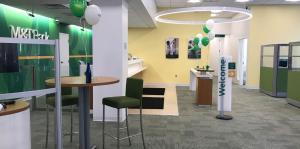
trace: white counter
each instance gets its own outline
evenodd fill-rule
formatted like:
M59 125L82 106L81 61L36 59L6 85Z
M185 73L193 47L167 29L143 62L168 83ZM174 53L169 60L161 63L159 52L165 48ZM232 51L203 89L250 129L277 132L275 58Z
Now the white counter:
M193 68L191 68L190 73L190 84L189 89L193 91L196 91L197 83L197 78L200 77L212 79L213 77L213 75L208 72L206 74L202 74L198 71Z
M24 100L13 105L9 105L6 111L1 111L0 114L0 143L0 149L31 149L31 138L30 117L30 113L29 104L24 102ZM1 114L6 113L3 115Z
M143 64L144 60L142 59L137 59L133 60L129 60L128 63L128 77L131 77L145 70L146 68L146 66L145 68ZM84 74L86 70L86 65L80 65L80 76L84 76ZM92 77L93 75L93 65L90 65L92 73Z

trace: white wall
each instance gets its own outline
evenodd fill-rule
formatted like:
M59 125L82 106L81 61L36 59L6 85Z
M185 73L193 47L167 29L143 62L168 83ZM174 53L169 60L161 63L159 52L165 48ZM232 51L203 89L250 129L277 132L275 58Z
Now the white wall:
M100 21L97 25L93 26L93 71L94 76L109 76L119 78L120 82L116 84L94 87L93 92L93 119L97 121L102 121L102 101L103 97L117 96L121 96L125 95L125 87L127 75L127 60L128 30L128 4L126 0L106 0L97 5L101 6L102 12L102 16ZM116 121L117 117L117 113L116 109L106 107L106 121ZM123 109L121 112L121 119L124 120L125 118L125 113Z
M209 48L209 64L211 68L212 69L216 71L212 74L216 76L218 73L218 68L219 56L221 51L219 50L223 50L225 53L228 48L225 48L225 38L215 38L215 39L211 41ZM215 34L221 34L230 35L231 33L231 24L216 24L213 30Z
M221 39L221 48L220 47L220 43L218 38L215 38L215 39L211 41L210 48L210 54L209 59L211 68L215 70L214 75L218 75L219 49L224 49L223 50L224 54L232 56L232 60L237 63L237 68L239 67L238 58L239 50L238 52L239 46L239 39L248 38L249 34L249 21L244 21L246 22L242 22L227 24L218 24L214 29L215 33L218 34L224 34L227 36L223 39ZM237 78L233 79L236 80L236 79Z

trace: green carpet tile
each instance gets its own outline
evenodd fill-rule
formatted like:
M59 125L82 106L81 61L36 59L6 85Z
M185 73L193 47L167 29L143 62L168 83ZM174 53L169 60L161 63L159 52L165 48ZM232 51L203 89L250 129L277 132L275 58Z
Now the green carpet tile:
M225 121L214 119L218 112L216 110L216 98L214 95L214 103L213 107L199 107L194 104L194 93L188 90L188 87L177 87L177 91L179 111L179 116L156 116L144 115L145 142L148 149L300 149L300 109L294 107L286 103L285 99L279 99L270 97L253 90L247 90L235 85L233 87L233 102L231 115L235 118L230 121ZM44 148L45 136L45 111L34 111L31 113L32 137L32 149L40 149ZM96 144L98 148L102 148L102 122L91 122L91 140L92 144ZM121 141L121 149L142 149L142 143L141 138L137 137L132 139L132 146L128 146L128 140ZM129 120L131 133L136 133L139 129L138 115L130 115ZM78 135L75 135L73 143L69 143L69 136L64 136L64 149L78 149ZM53 114L51 111L50 135L48 148L54 148L53 119ZM64 131L67 131L69 127L69 113L63 112L63 121ZM106 137L106 149L112 149L116 148L116 142L109 137ZM109 123L106 130L114 134L116 133L115 127L115 123ZM78 113L75 113L75 130L78 130ZM214 94L216 96L216 83L214 86ZM126 135L125 131L121 135Z

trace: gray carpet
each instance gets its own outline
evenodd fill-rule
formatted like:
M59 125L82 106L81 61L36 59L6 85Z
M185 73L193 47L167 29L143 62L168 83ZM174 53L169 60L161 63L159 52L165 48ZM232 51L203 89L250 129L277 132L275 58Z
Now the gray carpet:
M199 107L194 104L194 93L189 91L187 87L178 87L177 89L179 112L179 116L144 116L145 140L148 149L300 149L300 109L288 105L284 99L278 99L270 97L256 91L252 91L240 88L239 86L233 85L233 112L229 113L235 118L230 121L223 121L215 119L217 114L216 107L216 100L213 107ZM44 148L45 132L45 111L34 111L31 116L32 126L32 149L40 149ZM91 122L91 142L102 149L101 122ZM127 139L121 142L121 149L142 149L142 142L140 138L132 138L133 145L129 147ZM129 115L130 131L133 133L139 131L138 119L138 115ZM64 137L64 148L69 149L74 149L78 148L78 135L75 135L73 143L70 143L68 135ZM107 149L114 149L116 144L111 138L106 137L106 145ZM64 130L67 131L69 127L69 114L64 112ZM51 121L51 130L49 142L49 148L54 148L53 141L53 121ZM114 123L109 123L108 129L111 133L115 133ZM76 116L75 123L75 130L78 130L78 119Z

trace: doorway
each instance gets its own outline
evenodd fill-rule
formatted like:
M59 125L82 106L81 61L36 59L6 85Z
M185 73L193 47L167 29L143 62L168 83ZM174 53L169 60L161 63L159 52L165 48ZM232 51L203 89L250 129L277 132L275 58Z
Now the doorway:
M245 86L246 85L247 71L247 55L248 39L246 38L244 38L239 40L239 61L238 76L237 78L239 82L239 85Z
M69 34L61 33L59 33L59 42L60 52L61 68L61 76L69 76Z

